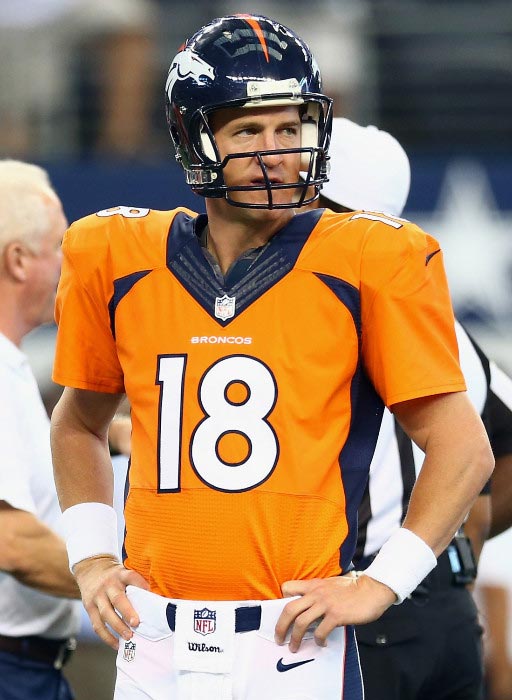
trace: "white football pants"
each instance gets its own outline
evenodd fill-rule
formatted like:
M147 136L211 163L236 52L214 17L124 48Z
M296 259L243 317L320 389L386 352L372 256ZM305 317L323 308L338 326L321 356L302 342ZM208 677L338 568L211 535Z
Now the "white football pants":
M298 653L290 653L287 644L280 646L274 642L275 625L283 608L290 599L262 601L221 602L172 600L129 585L127 594L142 621L129 642L121 639L117 660L117 676L114 700L363 700L359 662L352 628L337 628L330 634L327 647L320 647L315 643L312 630L307 631Z

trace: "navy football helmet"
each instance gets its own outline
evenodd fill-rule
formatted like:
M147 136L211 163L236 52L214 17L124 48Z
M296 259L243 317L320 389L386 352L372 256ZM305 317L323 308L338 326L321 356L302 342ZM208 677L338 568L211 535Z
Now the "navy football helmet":
M322 184L328 177L328 154L332 117L332 100L321 93L321 78L317 64L305 42L292 31L278 22L260 15L233 15L214 20L194 34L183 46L171 63L166 84L166 112L169 129L176 151L176 158L185 171L187 182L195 192L206 197L222 197L235 206L255 208L290 208L309 204L317 198ZM298 105L301 117L301 148L278 151L285 154L300 152L300 176L296 183L271 183L262 157L277 151L258 151L230 154L222 160L207 118L213 110L230 107L259 107ZM257 157L263 174L263 184L248 186L226 186L222 170L231 159L249 156ZM232 200L230 192L266 191L268 202L261 204ZM277 189L292 189L297 191L290 203L278 204L273 201L273 192Z

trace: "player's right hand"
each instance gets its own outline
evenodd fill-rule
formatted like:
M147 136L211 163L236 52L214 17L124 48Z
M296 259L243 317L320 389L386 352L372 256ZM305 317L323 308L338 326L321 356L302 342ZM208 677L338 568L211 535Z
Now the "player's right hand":
M149 591L149 584L141 575L134 571L127 569L117 560L110 556L97 556L78 562L72 569L80 589L84 606L90 618L92 626L96 634L106 643L114 649L118 649L118 639L113 632L127 641L133 636L132 628L137 627L140 621L139 617L126 595L126 588L129 584Z

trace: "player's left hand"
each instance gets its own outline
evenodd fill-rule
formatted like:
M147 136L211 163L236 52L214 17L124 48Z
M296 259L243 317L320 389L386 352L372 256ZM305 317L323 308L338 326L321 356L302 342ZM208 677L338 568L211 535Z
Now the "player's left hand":
M285 605L276 625L275 638L277 644L283 644L289 629L293 624L289 646L290 652L296 652L299 648L305 632L315 621L320 620L314 634L316 643L320 646L326 646L328 636L334 628L351 624L364 624L380 617L388 607L396 601L396 595L389 587L365 575L354 577L348 575L321 579L287 581L282 586L283 597L302 596Z

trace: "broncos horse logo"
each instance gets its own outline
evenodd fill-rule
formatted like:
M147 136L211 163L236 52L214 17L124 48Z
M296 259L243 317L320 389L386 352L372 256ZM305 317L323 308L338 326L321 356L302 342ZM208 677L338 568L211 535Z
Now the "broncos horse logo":
M177 55L173 63L170 68L166 84L166 90L170 101L172 101L172 91L175 83L179 80L193 79L197 84L201 84L203 78L208 78L213 80L215 76L214 68L207 63L193 51L189 49L185 49Z

